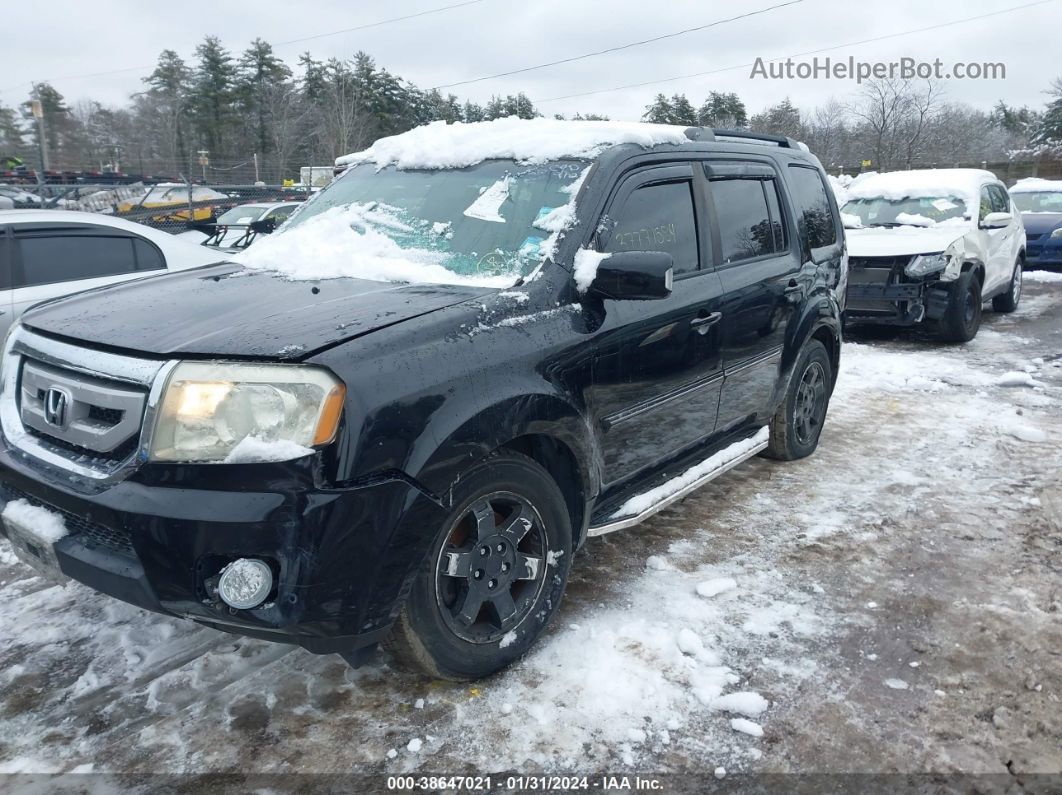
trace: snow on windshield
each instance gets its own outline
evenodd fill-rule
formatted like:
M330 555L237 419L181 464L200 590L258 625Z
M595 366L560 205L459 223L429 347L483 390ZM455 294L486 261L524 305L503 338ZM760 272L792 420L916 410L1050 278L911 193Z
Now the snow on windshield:
M855 181L848 187L849 199L882 199L892 201L911 199L929 199L933 201L959 200L969 207L978 207L981 185L987 180L996 179L990 172L974 169L927 169L881 173Z
M523 119L509 117L485 122L447 124L440 120L401 134L377 140L369 149L337 158L336 166L371 162L379 166L394 165L403 169L429 169L462 168L491 159L505 159L528 163L541 163L564 158L592 158L610 146L627 143L648 147L664 144L689 143L682 126L604 121L564 121L548 119Z
M530 276L555 250L558 239L575 221L575 198L590 167L582 163L569 161L532 166L495 161L459 171L400 171L392 167L377 171L366 165L347 173L277 232L232 258L245 267L273 271L293 280L313 280L348 277L394 282L473 285L487 288L511 286L518 278ZM387 197L388 201L362 200L369 196Z

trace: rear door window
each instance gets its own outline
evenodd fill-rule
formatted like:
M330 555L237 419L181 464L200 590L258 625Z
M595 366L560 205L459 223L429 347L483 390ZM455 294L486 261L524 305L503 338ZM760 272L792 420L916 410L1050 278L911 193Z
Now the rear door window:
M615 228L605 248L606 253L625 251L662 251L673 255L675 276L695 271L699 268L698 241L691 180L680 180L643 185L632 192L618 212L613 213Z
M837 242L837 228L822 178L817 170L809 167L789 165L789 175L797 216L798 231L809 247L814 249L832 245Z
M739 178L735 179L712 179L710 184L719 230L723 264L777 253L784 250L784 232L781 220L776 186L773 180Z
M39 234L16 236L14 287L26 287L133 273L137 271L137 259L133 238L127 237L60 233L47 235ZM156 252L155 260L146 259L155 269L162 266Z

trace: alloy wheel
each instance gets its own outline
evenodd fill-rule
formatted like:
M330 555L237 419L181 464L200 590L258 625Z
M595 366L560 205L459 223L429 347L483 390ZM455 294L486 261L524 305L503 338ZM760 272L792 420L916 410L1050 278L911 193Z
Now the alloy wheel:
M461 639L474 643L491 643L515 629L530 613L545 583L549 551L541 517L533 505L525 498L509 492L499 492L477 499L455 523L440 551L436 566L436 597L440 612L447 627Z
M827 387L825 373L820 362L813 362L805 369L798 386L794 404L794 423L797 440L802 446L811 443L815 438L823 422L826 408Z

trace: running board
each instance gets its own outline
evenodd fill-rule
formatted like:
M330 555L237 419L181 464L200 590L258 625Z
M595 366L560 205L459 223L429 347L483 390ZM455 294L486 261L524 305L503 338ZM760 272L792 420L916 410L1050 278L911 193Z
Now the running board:
M729 459L724 455L729 448L724 448L709 459L722 456L723 460L690 483L669 494L639 513L621 517L607 523L588 527L587 536L600 536L637 525L663 509L680 500L699 488L767 448L769 440L768 430L765 426L753 436L735 443L732 447L744 446L750 442L754 443Z

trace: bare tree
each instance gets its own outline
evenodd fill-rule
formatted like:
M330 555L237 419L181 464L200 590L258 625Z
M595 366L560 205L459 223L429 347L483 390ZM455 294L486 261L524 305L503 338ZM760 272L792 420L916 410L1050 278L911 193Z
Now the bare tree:
M278 180L284 179L291 159L300 146L306 127L308 110L294 85L288 82L282 82L264 86L261 95L263 116L269 135L274 157Z

